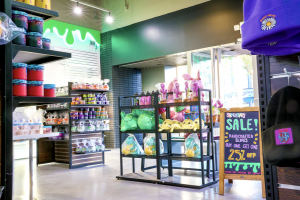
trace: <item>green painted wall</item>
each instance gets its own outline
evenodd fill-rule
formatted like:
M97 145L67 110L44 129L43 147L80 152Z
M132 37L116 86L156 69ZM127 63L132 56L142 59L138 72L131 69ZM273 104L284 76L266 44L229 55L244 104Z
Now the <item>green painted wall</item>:
M151 91L149 92L155 91L158 89L154 86L158 83L164 83L165 81L165 79L164 66L160 66L162 67L157 67L153 68L143 69L141 70L142 76L142 91L144 92Z
M72 33L73 32L79 30L81 34L81 40L85 40L85 37L86 39L88 33L92 35L92 36L98 44L101 44L100 31L95 30L86 28L84 27L78 26L71 24L66 23L54 20L49 20L44 23L44 34L47 29L50 29L51 33L52 32L54 27L58 30L59 35L62 36L66 33L66 30L68 30L67 37L66 35L66 40L67 44L72 45L75 41L75 39Z

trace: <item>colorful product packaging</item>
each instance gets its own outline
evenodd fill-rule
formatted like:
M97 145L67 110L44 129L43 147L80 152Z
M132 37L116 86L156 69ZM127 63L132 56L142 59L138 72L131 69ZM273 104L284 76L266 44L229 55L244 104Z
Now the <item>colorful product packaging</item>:
M43 81L27 81L27 96L32 96L43 97L44 95L44 88Z
M26 37L26 45L29 46L33 47L42 48L42 34L37 32L27 32Z
M27 64L23 63L12 63L13 71L13 79L16 79L27 80Z
M36 32L42 34L43 34L43 26L44 20L42 18L36 17L28 17L28 32Z
M28 65L27 72L28 77L27 78L28 81L43 81L44 75L44 66L36 65Z
M35 0L35 4L38 8L39 7L46 9L51 10L51 0Z
M55 84L44 84L44 96L47 97L56 97L55 88Z
M13 82L13 96L27 96L27 82L26 80L14 79Z

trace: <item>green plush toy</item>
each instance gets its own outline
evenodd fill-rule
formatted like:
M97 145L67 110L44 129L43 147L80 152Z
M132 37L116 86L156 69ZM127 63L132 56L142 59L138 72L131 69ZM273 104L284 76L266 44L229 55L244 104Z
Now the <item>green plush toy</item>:
M139 116L138 119L138 125L141 130L154 130L155 128L155 116L154 112L150 111L134 109L132 113L134 113Z
M123 110L121 113L121 119L122 117L121 124L121 131L124 132L128 130L139 130L138 125L138 116L136 114L132 113L126 114Z

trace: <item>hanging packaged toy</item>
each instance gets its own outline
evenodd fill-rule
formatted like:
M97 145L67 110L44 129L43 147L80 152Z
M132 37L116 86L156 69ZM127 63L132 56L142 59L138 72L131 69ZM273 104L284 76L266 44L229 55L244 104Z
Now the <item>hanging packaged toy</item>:
M122 146L122 153L126 155L131 154L144 154L144 151L137 141L134 135L132 134L127 134L129 135L123 143Z
M71 132L77 132L77 127L75 123L77 122L73 121L72 124L71 128Z
M5 14L1 12L0 13L0 45L4 45L8 43L18 36L19 35L23 33L24 33L25 29L21 28L18 28L9 17Z
M200 146L200 141L197 135L197 133L193 133L187 137L185 141L186 156L189 157L199 158L201 157Z
M82 151L84 152L88 152L87 140L85 139L83 139L82 142L83 146L82 144Z
M88 152L96 152L95 139L90 139L88 142Z
M155 134L148 134L148 136L144 138L144 144L145 154L148 155L156 155L156 141ZM160 154L163 154L164 152L164 147L162 142L160 139L159 143L160 141Z

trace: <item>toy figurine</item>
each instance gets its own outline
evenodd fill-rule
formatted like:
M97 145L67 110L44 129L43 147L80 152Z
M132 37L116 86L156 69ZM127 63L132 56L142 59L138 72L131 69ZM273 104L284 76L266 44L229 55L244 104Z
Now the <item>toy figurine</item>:
M203 85L202 81L200 77L200 70L198 70L197 77L198 78L193 78L188 74L184 74L183 77L186 81L191 81L190 86L190 87L192 91L192 101L198 101L198 89L202 89L204 88ZM202 94L201 95L202 97Z
M182 102L182 98L181 95L182 93L180 91L180 86L178 82L176 80L174 83L174 88L173 89L175 97L174 101L176 102L174 103L178 103Z

